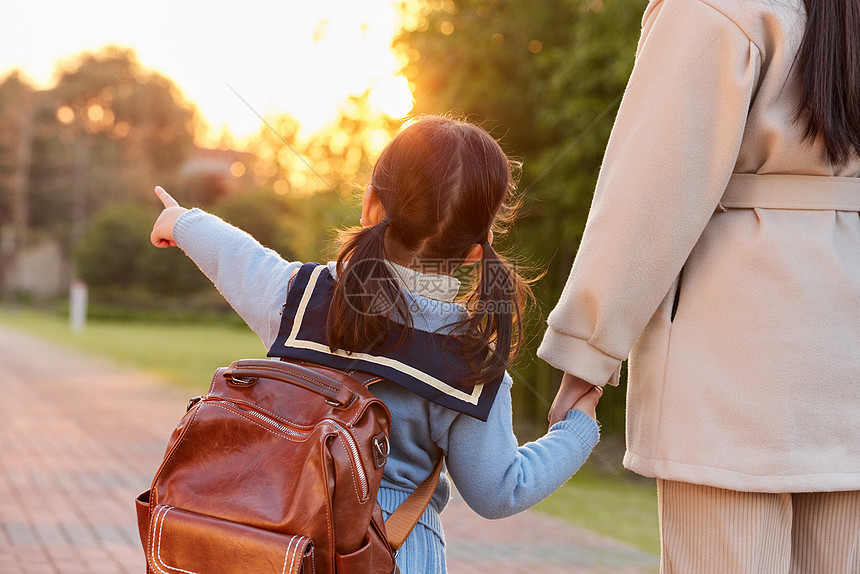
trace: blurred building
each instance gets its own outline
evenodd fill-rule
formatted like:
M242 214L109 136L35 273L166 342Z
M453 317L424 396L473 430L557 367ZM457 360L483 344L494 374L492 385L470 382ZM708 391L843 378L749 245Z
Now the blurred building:
M73 279L74 270L70 249L63 245L63 239L44 234L34 237L15 219L9 218L7 225L0 221L0 293L7 298L16 296L36 300L46 300L66 294ZM170 190L182 204L210 207L225 196L246 191L250 185L249 167L254 156L250 153L227 149L196 147L179 168L178 188ZM18 183L7 187L14 189L26 184L26 178ZM26 191L15 193L16 197L28 197ZM14 173L21 170L6 170Z
M182 165L180 169L180 176L185 185L184 195L183 199L188 203L194 205L212 205L225 196L246 190L251 178L245 177L254 154L229 149L209 148L197 147L192 154Z

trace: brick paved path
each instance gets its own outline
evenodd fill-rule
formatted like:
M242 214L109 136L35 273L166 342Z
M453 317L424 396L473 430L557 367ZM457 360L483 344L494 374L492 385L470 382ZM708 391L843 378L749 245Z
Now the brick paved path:
M186 400L195 390L172 389L154 378L0 327L0 552L0 574L143 573L144 569L132 499L147 487L162 456L169 433L184 412ZM500 521L486 521L476 516L461 501L454 501L443 515L449 542L449 571L453 574L483 573L510 574L523 572L560 573L654 573L657 558L533 512Z

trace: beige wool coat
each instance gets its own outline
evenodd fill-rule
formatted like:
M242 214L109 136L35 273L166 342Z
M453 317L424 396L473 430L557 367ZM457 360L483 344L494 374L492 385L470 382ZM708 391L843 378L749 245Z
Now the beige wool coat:
M805 15L802 0L652 0L646 10L634 68L610 138L579 252L538 354L554 366L597 384L616 382L621 361L630 355L625 466L643 475L744 491L781 492L860 490L860 166L860 159L843 166L830 165L821 142L802 142L803 123L793 123L800 87L791 67L803 34Z

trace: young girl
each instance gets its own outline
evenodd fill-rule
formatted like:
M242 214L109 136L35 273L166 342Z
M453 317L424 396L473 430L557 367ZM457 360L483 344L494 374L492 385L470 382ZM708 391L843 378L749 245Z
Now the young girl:
M511 378L504 369L518 347L520 305L527 286L512 267L492 249L493 226L511 216L514 185L510 161L495 140L479 126L429 115L404 128L384 149L373 170L362 204L361 228L344 233L338 260L325 266L286 261L242 231L198 209L184 210L159 186L155 190L165 207L155 224L151 238L156 247L177 245L189 255L269 348L272 356L303 358L341 368L346 360L364 370L387 373L389 380L370 387L392 412L391 448L378 498L386 518L430 474L436 461L444 455L448 473L469 506L485 518L501 518L527 509L557 489L583 464L599 438L594 410L601 393L599 387L584 389L564 410L571 409L540 440L518 447L511 420ZM445 573L445 540L439 515L450 497L450 480L443 474L428 508L398 553L397 562L403 573ZM459 267L479 263L470 294L460 297L461 283L450 274ZM322 326L309 335L297 326L289 336L281 330L282 314L293 324ZM328 312L323 317L315 298L323 296Z

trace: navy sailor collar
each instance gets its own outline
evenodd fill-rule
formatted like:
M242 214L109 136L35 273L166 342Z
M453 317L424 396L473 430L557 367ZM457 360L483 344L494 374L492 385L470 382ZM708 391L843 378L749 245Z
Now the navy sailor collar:
M406 344L395 345L405 327L400 325L390 331L383 345L373 351L361 352L332 351L327 344L326 323L335 281L327 266L307 262L296 274L285 305L278 336L268 353L269 357L308 361L343 370L361 370L385 378L434 403L473 417L486 421L502 381L469 386L457 384L471 372L462 353L457 353L458 342L442 333L411 329Z

